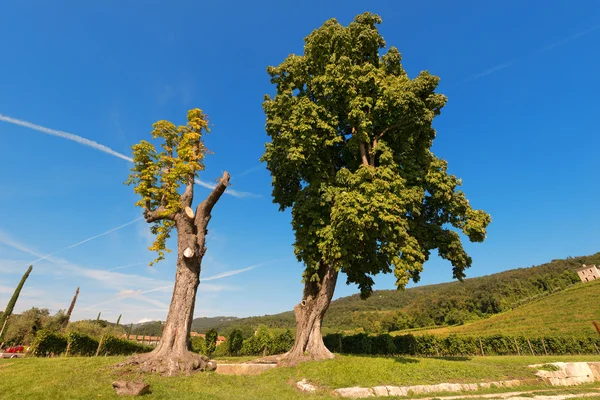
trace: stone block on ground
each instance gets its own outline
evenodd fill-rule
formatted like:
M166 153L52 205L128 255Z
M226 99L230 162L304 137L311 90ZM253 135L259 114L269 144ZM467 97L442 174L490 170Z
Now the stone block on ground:
M117 395L131 395L136 396L145 394L149 392L149 384L139 381L116 381L111 384L115 390Z
M343 388L334 390L334 393L340 396L350 398L357 398L374 397L374 392L369 388L354 387L350 388Z

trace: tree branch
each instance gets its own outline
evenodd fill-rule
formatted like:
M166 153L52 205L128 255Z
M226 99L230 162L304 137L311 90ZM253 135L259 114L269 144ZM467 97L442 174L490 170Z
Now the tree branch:
M214 206L218 201L226 189L229 185L230 175L226 170L218 183L213 190L202 203L199 204L196 210L195 223L198 228L199 233L201 228L206 229L211 212Z
M182 208L189 207L190 207L191 204L193 200L194 182L194 175L190 174L188 177L184 193L181 195L180 199L180 203L182 207Z
M166 215L162 214L167 210L163 205L152 211L150 209L148 202L147 203L144 212L144 217L147 223L150 223L161 220L174 220L175 214Z
M394 124L385 129L374 139L373 144L373 148L374 150L377 146L378 140L379 140L390 130L397 127L398 125L399 124Z

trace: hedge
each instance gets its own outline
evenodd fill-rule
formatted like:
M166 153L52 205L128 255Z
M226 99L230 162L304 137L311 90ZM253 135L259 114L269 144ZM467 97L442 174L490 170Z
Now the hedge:
M96 353L99 343L97 340L87 335L77 332L71 332L66 335L66 339L68 343L68 355L87 356L92 356Z
M61 335L52 332L44 329L37 332L36 337L32 344L32 354L40 356L55 355L59 355L65 352L68 344L66 338Z
M33 354L38 356L59 355L67 352L68 348L68 355L87 356L92 356L96 354L100 345L99 355L127 355L152 351L152 347L109 335L104 335L99 341L87 335L76 332L71 332L65 336L45 330L41 330L37 334L32 347Z
M324 336L324 343L332 352L351 354L384 355L441 356L507 355L561 355L584 354L600 354L600 337L558 337L548 336L532 338L520 336L497 335L477 337L452 335L444 337L431 335L414 335L410 334L393 337L387 334L372 336L362 333L354 335L331 334Z
M99 355L128 355L138 353L143 353L152 351L154 349L152 347L128 340L115 337L111 335L104 335L101 339L101 346L100 350Z

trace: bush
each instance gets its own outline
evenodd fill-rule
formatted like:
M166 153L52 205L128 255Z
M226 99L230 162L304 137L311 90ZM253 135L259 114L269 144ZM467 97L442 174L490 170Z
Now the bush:
M555 337L533 338L517 337L498 335L483 337L459 336L455 334L445 337L430 335L415 336L411 334L392 337L388 335L370 336L363 333L359 334L344 336L340 334L332 334L324 336L324 342L329 349L337 352L349 354L398 355L427 356L468 356L481 355L481 347L486 355L528 355L532 354L537 355L599 354L600 338L592 337L575 338L567 337Z
M59 355L65 352L67 347L67 342L66 338L59 334L54 333L48 330L39 330L32 344L32 353L39 356L54 355Z
M392 355L397 353L396 346L393 339L390 335L386 334L382 334L372 338L371 354L384 355Z
M206 355L210 356L216 349L216 345L218 338L218 334L216 330L211 328L206 332L205 339L205 347Z
M227 346L229 354L234 355L238 355L242 348L244 340L242 330L236 329L231 332L228 342L227 340Z
M343 334L337 333L335 334L331 334L324 336L323 340L326 347L332 352L337 353L341 353L342 351L342 342Z
M205 354L206 352L206 343L205 339L201 336L194 336L190 338L190 347L191 351L201 354Z
M102 339L101 338L102 344L99 354L104 355L129 355L139 353L151 352L153 348L149 346L140 344L136 342L118 338L111 335L104 335Z
M94 356L98 348L99 342L96 340L86 335L76 332L71 332L66 335L66 339L68 343L68 355L89 356Z
M288 329L283 333L277 336L273 341L272 349L270 354L281 354L285 353L291 349L294 343L295 339L291 331Z

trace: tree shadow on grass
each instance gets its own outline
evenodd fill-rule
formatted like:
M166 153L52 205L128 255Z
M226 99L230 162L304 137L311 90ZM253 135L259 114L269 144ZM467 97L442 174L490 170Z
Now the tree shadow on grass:
M391 357L395 362L403 364L412 364L419 363L420 361L420 360L412 358L404 357L396 356L398 357Z
M430 357L437 360L454 361L470 361L471 359L471 357L463 356L441 356L437 357Z

